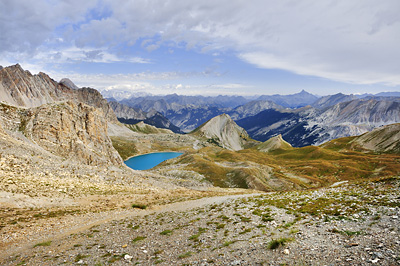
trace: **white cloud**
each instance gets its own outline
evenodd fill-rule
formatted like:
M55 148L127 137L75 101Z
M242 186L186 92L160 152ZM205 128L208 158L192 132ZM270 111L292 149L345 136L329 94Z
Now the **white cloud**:
M123 60L145 64L148 60L139 57L123 58L115 52L121 43L133 45L138 39L146 40L141 44L149 51L153 51L164 44L176 44L169 49L179 49L183 45L188 49L195 49L200 52L214 54L225 50L234 51L243 60L262 68L283 69L303 75L311 75L339 81L361 84L383 83L389 85L399 85L400 59L400 15L400 1L394 0L378 1L374 0L330 1L256 0L252 1L232 0L173 1L157 0L144 1L108 0L89 1L71 0L58 1L40 0L0 1L0 54L3 58L13 52L13 59L35 58L45 60L76 60L98 62L114 62ZM73 48L61 48L55 43L61 43Z
M187 73L175 72L147 72L131 74L116 74L112 75L100 74L86 74L86 75L75 73L62 73L51 71L48 73L54 80L60 80L65 77L67 77L79 87L91 87L101 91L108 91L112 90L121 91L126 91L136 93L141 92L159 95L171 94L174 93L188 95L253 95L251 91L252 87L247 85L234 83L214 84L192 84L189 79L186 84L181 84L182 81L194 76L203 75L203 73L195 73L191 72Z

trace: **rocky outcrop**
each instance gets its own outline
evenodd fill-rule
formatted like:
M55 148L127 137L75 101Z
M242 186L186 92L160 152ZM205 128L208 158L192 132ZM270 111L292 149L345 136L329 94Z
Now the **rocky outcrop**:
M262 152L269 152L277 150L282 150L291 149L292 147L292 145L283 139L281 134L277 135L279 136L272 137L272 138L257 146L257 149Z
M69 88L74 90L78 90L80 88L76 86L71 80L67 78L62 78L64 79L61 79L59 83Z
M206 138L210 142L214 143L223 148L236 151L244 148L247 142L250 138L245 130L237 125L227 114L223 114L213 118L201 126L192 133L193 134Z
M78 102L82 102L91 106L102 109L107 121L116 123L117 119L111 108L99 92L90 88L86 88L78 89L69 79L64 79L59 83L50 78L47 74L41 72L37 75L33 75L28 71L23 70L21 66L19 64L7 67L0 70L0 100L13 105L23 107L37 107L43 104L52 103L62 101L73 100Z
M135 132L147 134L155 134L164 133L171 134L173 133L171 130L160 128L155 127L147 124L142 121L138 123L133 125L126 125L128 128Z
M1 121L8 121L2 125L6 133L21 140L40 147L47 151L64 158L80 162L91 165L122 165L122 159L113 147L110 139L107 134L107 123L101 110L85 104L69 101L42 105L38 107L30 108L19 108L3 104L1 104L0 113Z

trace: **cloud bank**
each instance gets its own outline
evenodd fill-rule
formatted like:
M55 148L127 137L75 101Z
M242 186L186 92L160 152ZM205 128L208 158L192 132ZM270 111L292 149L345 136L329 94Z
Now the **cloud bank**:
M120 60L125 60L140 63L149 63L147 59L131 55L127 57L120 56L127 50L139 42L142 47L151 53L164 46L185 49L191 49L200 53L233 52L239 59L261 68L286 70L302 75L309 75L348 83L363 84L374 84L379 83L391 86L400 85L400 16L400 1L394 0L313 1L305 0L300 1L286 0L279 1L259 0L249 1L235 0L169 1L161 0L137 1L115 0L92 0L88 1L72 0L59 1L47 0L14 0L0 2L0 55L4 58L15 58L27 61L31 57L45 58L55 61L68 58L84 61L114 62Z

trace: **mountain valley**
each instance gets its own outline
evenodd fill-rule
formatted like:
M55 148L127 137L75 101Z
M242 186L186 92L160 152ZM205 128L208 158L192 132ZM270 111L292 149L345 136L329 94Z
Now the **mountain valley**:
M141 96L109 103L96 89L78 87L68 78L57 82L44 73L34 75L16 65L0 69L0 245L2 265L124 265L128 263L146 265L261 265L298 263L308 265L328 264L339 265L396 265L400 260L400 200L398 196L400 185L400 99L391 95L367 95L362 98L352 95L315 96L306 92L285 96L277 95L248 98L240 96ZM150 170L138 171L128 168L122 161L136 155L165 151L180 151L183 155L164 162Z

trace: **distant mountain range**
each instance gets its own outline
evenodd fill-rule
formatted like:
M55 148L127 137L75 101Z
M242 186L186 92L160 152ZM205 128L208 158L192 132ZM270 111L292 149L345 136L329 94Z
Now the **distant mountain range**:
M158 112L158 120L168 121L168 127L158 122L159 127L171 129L175 132L189 132L194 130L211 119L222 114L227 114L249 133L251 138L261 141L265 141L280 134L294 147L300 147L310 145L317 145L335 138L355 135L359 135L380 126L400 122L400 98L397 92L357 95L346 95L341 93L322 97L318 97L303 90L299 93L290 95L264 95L251 99L240 96L220 96L216 97L194 96L182 96L175 94L164 96L155 96L151 95L126 99L120 101L124 106L147 112ZM116 111L119 120L127 122L127 117ZM138 117L132 117L134 122L139 121ZM156 127L158 123L148 122ZM114 98L109 101L116 101Z
M35 108L45 104L51 104L63 101L69 101L80 102L99 109L103 112L107 121L115 124L119 121L128 124L135 124L142 121L147 124L160 128L168 129L176 133L191 132L210 120L223 114L228 115L254 139L262 142L279 135L294 147L300 147L310 145L318 145L336 138L349 136L360 135L381 126L400 122L400 101L399 92L357 95L350 95L340 94L318 97L305 91L290 95L283 95L261 96L250 98L239 96L184 96L175 94L164 96L142 95L132 97L118 102L114 99L109 99L109 104L97 90L89 88L79 88L71 81L67 79L56 82L43 72L33 76L29 71L23 70L19 65L15 65L0 69L0 101L16 106L28 108Z

